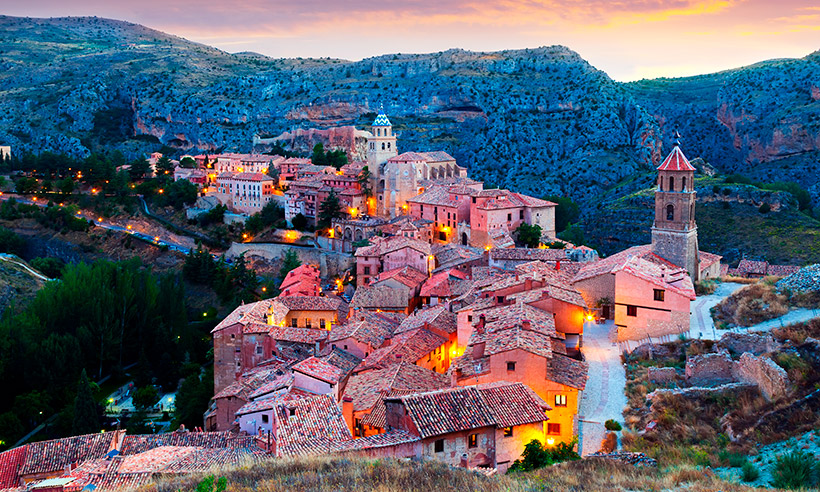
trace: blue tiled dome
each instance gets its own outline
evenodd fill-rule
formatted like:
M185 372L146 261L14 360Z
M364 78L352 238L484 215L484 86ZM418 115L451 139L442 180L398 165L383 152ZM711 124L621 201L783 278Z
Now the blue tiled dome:
M385 114L383 110L380 110L375 120L374 121L372 126L392 126L389 120Z

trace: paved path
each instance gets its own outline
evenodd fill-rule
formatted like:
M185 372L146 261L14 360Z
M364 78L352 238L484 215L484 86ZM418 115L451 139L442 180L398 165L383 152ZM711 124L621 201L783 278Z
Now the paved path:
M586 323L584 329L584 343L582 350L589 365L589 377L579 406L580 454L585 455L598 451L605 434L604 422L610 418L622 422L622 413L627 403L625 393L625 370L621 360L621 353L617 344L610 339L610 332L613 326L610 322L605 324Z
M698 297L692 304L692 313L688 338L718 340L725 334L731 332L744 332L765 331L795 323L802 322L820 316L820 310L795 309L781 317L770 320L748 327L736 327L729 330L721 330L716 328L710 313L710 309L724 299L745 285L743 284L726 282L718 284L717 290L711 295Z

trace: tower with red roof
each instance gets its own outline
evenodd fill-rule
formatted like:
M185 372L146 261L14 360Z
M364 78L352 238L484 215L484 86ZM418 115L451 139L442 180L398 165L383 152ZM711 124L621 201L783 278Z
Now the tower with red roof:
M695 220L695 205L696 193L694 189L694 174L695 170L681 150L679 143L677 143L658 169L658 179L655 194L655 218L652 229L652 252L672 263L686 269L693 281L697 281L699 276L697 228Z

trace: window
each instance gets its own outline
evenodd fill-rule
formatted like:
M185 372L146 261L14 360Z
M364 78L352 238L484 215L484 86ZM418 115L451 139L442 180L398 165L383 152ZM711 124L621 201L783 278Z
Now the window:
M291 321L291 326L294 327L294 328L298 326L298 319L296 318L292 318Z
M509 213L507 215L507 220L508 222L512 220L512 218L511 220L512 215L513 214Z
M682 180L682 191L686 191L686 177L683 177Z
M627 308L627 316L634 317L638 316L637 315L637 306L628 305Z
M519 219L523 220L524 218L524 212L525 211L521 210L519 212Z
M369 266L365 266L364 269L364 274L366 275L370 275L370 268Z
M669 179L669 191L674 191L674 177L670 176Z
M513 435L513 428L511 427L505 427L503 430L503 436L506 437L512 437Z
M478 435L476 434L470 434L468 437L468 446L469 448L473 448L477 447L477 441Z
M321 329L326 329L326 320L324 319L320 319L319 321L319 325Z
M262 355L263 353L263 347L261 346L257 346L256 349L256 354L258 355Z
M467 318L468 323L472 323L473 319L472 315L468 315Z
M434 452L436 453L440 453L444 452L444 439L439 439L434 442Z
M509 361L506 363L507 369L507 371L515 371L516 362L514 361Z
M657 301L663 302L664 301L665 291L661 289L654 289L654 300Z
M264 423L268 423L269 421L269 416L266 414L262 414L261 419L263 424Z
M555 395L555 406L564 407L568 406L567 405L567 397L566 395L562 395L558 394L560 395Z
M670 221L674 220L674 206L670 204L666 207L666 220Z
M305 321L305 327L308 328L312 328L312 321L310 318L306 318Z
M289 411L289 416L291 416L291 417L296 415L296 409L294 408L290 408Z
M560 424L554 423L548 423L547 426L547 434L552 435L558 435L561 433L560 428Z
M503 303L504 301L504 296L497 296L497 302L499 303Z

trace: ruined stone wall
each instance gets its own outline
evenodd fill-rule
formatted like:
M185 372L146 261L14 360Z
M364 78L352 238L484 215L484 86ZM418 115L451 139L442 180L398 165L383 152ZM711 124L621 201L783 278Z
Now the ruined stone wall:
M301 247L288 244L270 243L233 243L226 253L226 257L235 258L244 253L246 258L253 257L263 258L273 263L278 263L282 261L286 251L290 250L295 251L302 264L308 264L319 265L321 277L331 277L339 275L355 265L355 258L349 254L324 250L316 248Z
M650 367L648 370L648 377L650 382L658 384L666 384L676 382L678 378L678 373L674 367Z
M694 386L712 386L736 381L735 374L734 362L727 351L722 351L718 353L711 353L690 357L687 359L685 367L685 374L687 382Z
M763 356L756 356L749 353L745 353L741 355L736 368L736 376L739 381L758 385L761 392L769 401L785 396L789 383L788 375L784 369L779 366L770 358Z
M751 333L739 333L731 332L723 335L717 345L720 349L725 349L732 353L738 354L742 354L747 352L756 355L772 352L780 348L780 344L769 334L763 335Z

